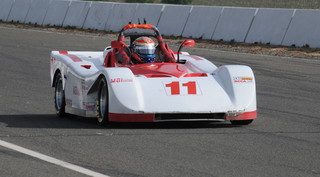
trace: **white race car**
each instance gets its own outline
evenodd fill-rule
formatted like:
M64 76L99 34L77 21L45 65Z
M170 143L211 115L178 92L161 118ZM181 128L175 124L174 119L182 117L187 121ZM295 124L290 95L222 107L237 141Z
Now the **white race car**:
M186 52L181 52L182 47L193 47L195 43L192 39L184 41L177 52L173 52L163 40L156 26L145 24L128 24L121 31L117 40L111 42L111 46L100 52L60 51L52 51L50 61L51 86L55 88L54 97L54 102L57 115L61 117L71 114L88 117L97 117L101 125L106 125L109 121L122 122L146 122L169 121L201 121L230 120L233 125L247 125L257 118L256 90L254 74L250 67L241 65L226 65L218 67L203 57L192 55ZM152 60L144 61L135 53L143 50ZM139 49L135 42L142 39L150 39L143 47ZM153 42L152 38L156 41L154 50L148 45ZM154 52L153 55L147 52Z

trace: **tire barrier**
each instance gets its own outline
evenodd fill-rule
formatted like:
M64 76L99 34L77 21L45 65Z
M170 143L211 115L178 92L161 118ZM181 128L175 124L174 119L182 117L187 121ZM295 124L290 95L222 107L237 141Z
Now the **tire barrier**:
M104 30L108 32L118 32L122 27L130 22L135 23L147 21L149 23L157 26L163 35L167 36L199 38L204 39L268 44L290 46L308 46L312 48L320 48L320 35L317 34L320 29L320 10L290 9L241 8L224 7L204 6L165 5L157 4L121 3L87 1L62 0L0 0L0 20L6 22L17 22L22 23L65 27L70 26L81 29Z

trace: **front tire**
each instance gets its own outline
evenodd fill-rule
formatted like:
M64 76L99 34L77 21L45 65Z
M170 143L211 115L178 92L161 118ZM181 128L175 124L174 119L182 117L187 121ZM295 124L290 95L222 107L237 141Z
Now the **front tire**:
M106 126L108 123L109 105L108 107L109 102L108 89L106 79L103 77L99 82L98 98L97 103L97 107L96 108L98 121L102 126Z
M61 73L58 73L56 76L55 82L54 86L55 86L54 102L56 113L59 117L64 117L66 116L65 109L65 96L63 88Z

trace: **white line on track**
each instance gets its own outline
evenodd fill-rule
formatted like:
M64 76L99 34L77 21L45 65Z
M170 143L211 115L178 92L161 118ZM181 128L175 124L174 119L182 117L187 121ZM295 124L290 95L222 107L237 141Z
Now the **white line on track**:
M40 153L27 149L5 141L0 140L0 146L2 146L12 150L17 151L24 154L37 158L42 160L59 166L75 171L89 176L100 177L111 177L106 175L92 171L88 169L75 165L69 163Z

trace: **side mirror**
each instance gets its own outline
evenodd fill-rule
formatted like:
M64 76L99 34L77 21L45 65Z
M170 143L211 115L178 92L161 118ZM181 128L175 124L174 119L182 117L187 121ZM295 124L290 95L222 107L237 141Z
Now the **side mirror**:
M194 47L195 45L195 41L191 39L189 39L185 40L181 45L181 49L183 47Z
M119 48L117 49L121 48L125 48L127 45L122 41L111 41L111 47L114 48Z
M181 45L178 50L177 59L177 63L179 63L180 53L183 47L194 47L195 45L195 41L192 39L188 39L184 41Z

